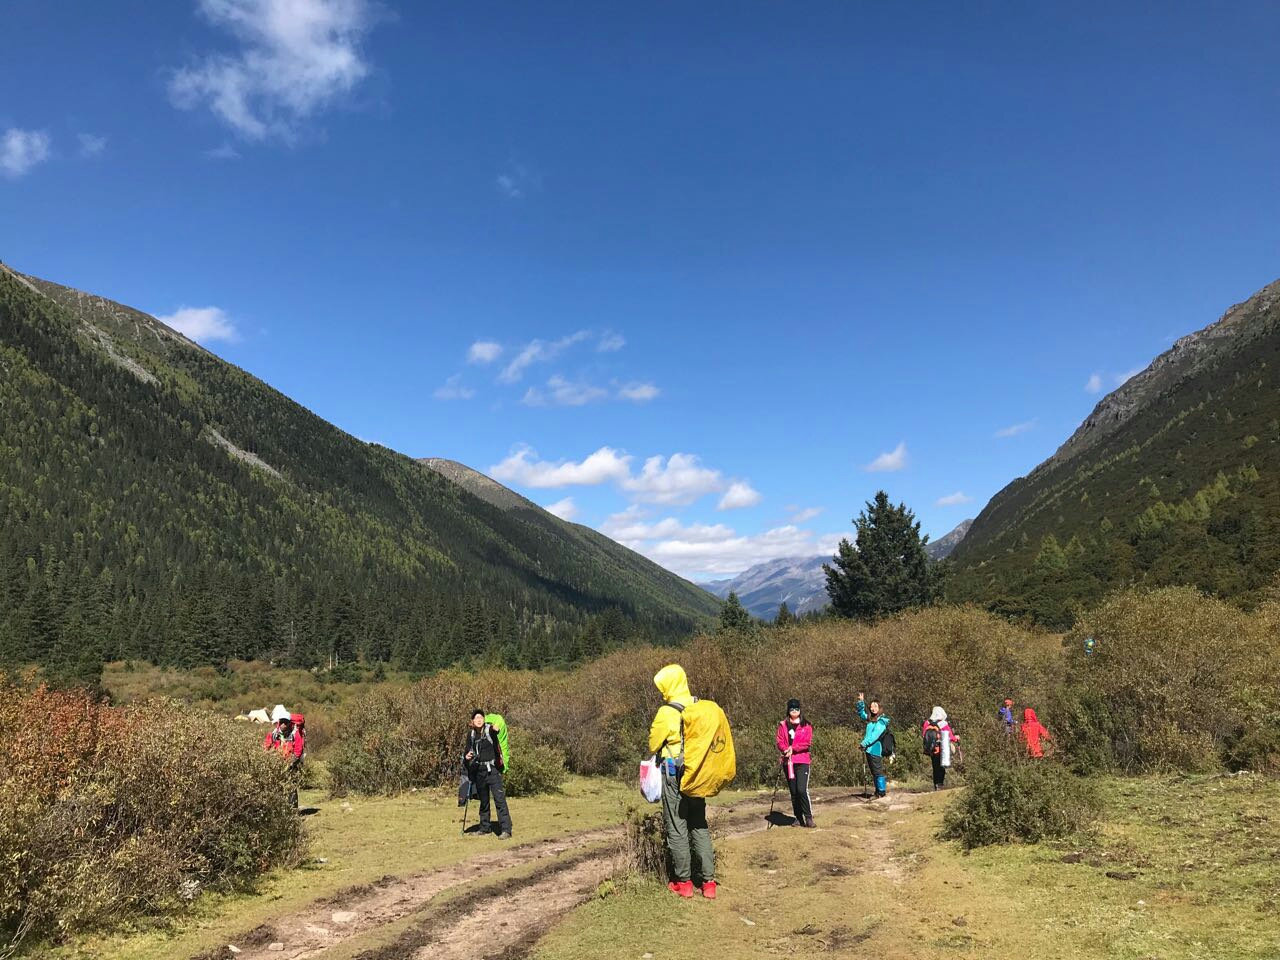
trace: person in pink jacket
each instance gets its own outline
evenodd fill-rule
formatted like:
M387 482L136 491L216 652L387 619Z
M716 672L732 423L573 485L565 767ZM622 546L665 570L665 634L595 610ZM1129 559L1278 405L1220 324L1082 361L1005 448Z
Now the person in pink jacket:
M808 787L810 764L810 749L812 738L812 726L802 714L800 700L792 698L787 705L788 715L778 726L776 743L787 778L795 819L795 825L810 828L815 827Z

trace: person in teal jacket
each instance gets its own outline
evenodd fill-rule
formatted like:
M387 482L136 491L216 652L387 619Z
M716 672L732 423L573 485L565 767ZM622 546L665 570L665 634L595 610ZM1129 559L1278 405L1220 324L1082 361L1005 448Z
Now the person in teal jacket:
M863 693L859 692L856 706L859 717L868 724L861 743L875 786L875 798L882 798L886 796L887 779L884 773L881 738L889 726L890 718L882 713L878 699L874 698L870 701L869 710Z

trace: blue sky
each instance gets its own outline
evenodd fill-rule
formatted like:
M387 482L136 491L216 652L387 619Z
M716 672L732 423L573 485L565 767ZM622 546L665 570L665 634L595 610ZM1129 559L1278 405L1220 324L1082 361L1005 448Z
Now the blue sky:
M1274 4L995 5L830 3L474 4L347 0L174 0L166 3L49 1L5 7L6 54L0 68L0 257L18 269L90 290L172 319L215 350L357 436L418 456L455 457L693 577L723 576L769 556L825 551L878 487L914 507L926 531L938 537L1052 452L1120 379L1280 274L1280 63L1274 55L1280 12Z

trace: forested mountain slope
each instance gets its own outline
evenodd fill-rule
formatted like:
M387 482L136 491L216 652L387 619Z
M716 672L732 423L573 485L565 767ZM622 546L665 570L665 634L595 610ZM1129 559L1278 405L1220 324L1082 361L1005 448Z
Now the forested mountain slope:
M505 510L408 457L352 437L142 312L0 267L0 662L42 661L61 669L92 671L103 658L132 657L182 664L260 657L309 666L360 657L425 670L468 656L531 666L588 655L616 641L679 636L716 611L716 602L694 586L594 532L559 520L539 508Z
M1093 601L1110 587L1126 584L1191 584L1221 596L1248 599L1273 581L1280 566L1280 281L1230 309L1217 323L1185 337L1104 400L1054 456L998 493L984 509L952 555L955 571L948 592L953 599L980 601L1005 612L1030 615L1046 623L1068 623L1075 603Z

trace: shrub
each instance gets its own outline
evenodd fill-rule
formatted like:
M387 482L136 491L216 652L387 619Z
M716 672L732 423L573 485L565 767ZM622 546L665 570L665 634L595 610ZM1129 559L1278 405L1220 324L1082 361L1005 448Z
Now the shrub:
M941 837L960 841L965 850L991 844L1017 842L1031 843L1067 836L1086 827L1096 819L1101 809L1101 800L1091 781L1076 776L1063 766L1050 761L1013 760L992 756L969 775L967 788L954 799L945 812Z
M1253 615L1187 588L1170 588L1147 593L1127 592L1114 595L1084 617L1068 639L1068 683L1061 697L1060 740L1064 733L1083 765L1131 771L1207 771L1223 767L1267 769L1280 762L1280 739L1273 731L1272 719L1280 709L1280 686L1273 681L1272 642L1280 617L1280 607L1268 603ZM1083 653L1083 639L1090 635L1097 641L1092 657Z
M511 769L504 775L504 788L507 796L518 797L557 792L561 789L567 772L564 753L557 748L532 741L525 733L512 731L510 735L510 746L512 757Z
M0 831L0 933L12 946L27 937L46 938L109 925L140 915L156 915L181 909L203 886L236 889L275 865L291 862L301 850L302 829L289 798L290 781L279 758L263 752L257 737L234 722L199 714L166 701L118 709L90 701L83 693L19 689L0 678Z

